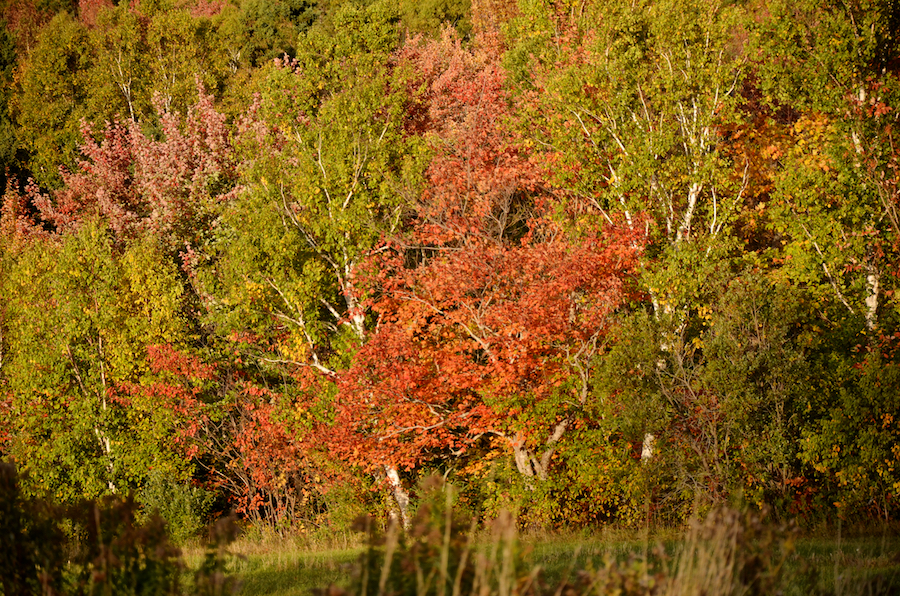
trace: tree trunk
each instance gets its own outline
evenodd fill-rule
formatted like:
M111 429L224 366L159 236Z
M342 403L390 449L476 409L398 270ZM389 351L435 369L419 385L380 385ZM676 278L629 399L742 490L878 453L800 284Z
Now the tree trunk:
M655 436L649 432L644 435L642 446L641 459L642 463L646 462L652 458L654 454L655 440Z
M865 300L866 308L866 325L868 330L871 331L875 329L877 325L877 314L880 292L880 277L877 270L873 267L870 267L866 278L866 296Z
M399 521L404 529L408 529L410 524L409 511L409 505L410 499L409 494L403 486L400 480L398 471L395 466L385 465L384 467L387 478L391 484L393 496L399 512Z

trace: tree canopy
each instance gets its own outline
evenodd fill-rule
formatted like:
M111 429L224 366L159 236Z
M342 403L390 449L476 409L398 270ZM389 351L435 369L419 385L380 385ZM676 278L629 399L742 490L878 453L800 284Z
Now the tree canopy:
M65 502L134 490L146 508L176 492L194 503L191 515L229 505L253 521L283 528L347 523L362 509L409 520L419 480L434 472L458 483L471 514L487 518L512 505L536 525L639 523L648 516L672 522L740 495L751 504L814 523L834 511L847 518L895 519L900 493L898 258L900 254L900 163L894 131L900 106L898 10L894 2L655 0L592 2L522 0L516 4L363 0L64 2L0 1L0 152L5 184L0 212L0 453L27 472L23 490Z

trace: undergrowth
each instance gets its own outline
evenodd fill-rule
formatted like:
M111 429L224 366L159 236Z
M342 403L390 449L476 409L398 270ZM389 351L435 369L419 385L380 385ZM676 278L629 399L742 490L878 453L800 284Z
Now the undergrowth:
M605 554L580 558L569 549L568 557L574 564L551 572L541 566L517 534L515 521L511 515L501 515L491 526L489 536L481 535L474 521L461 518L453 512L453 488L439 485L431 490L406 532L394 523L382 532L370 517L358 520L358 527L367 537L367 546L347 581L316 590L316 596L777 596L874 596L900 593L900 557L883 561L881 566L869 570L835 566L834 574L823 573L823 566L797 554L799 531L794 523L774 521L763 512L724 507L714 510L702 521L693 521L680 539L655 545L632 543L620 549L597 545Z

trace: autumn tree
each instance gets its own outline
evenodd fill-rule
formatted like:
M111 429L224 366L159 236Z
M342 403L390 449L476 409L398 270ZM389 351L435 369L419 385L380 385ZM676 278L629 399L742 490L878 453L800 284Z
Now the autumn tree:
M112 237L104 225L87 221L77 232L60 239L36 240L20 250L15 265L3 280L8 351L4 353L3 374L12 408L4 412L4 426L11 431L9 454L31 475L32 492L49 494L64 501L126 491L139 487L151 467L181 476L188 472L183 457L168 443L177 417L156 400L139 400L125 392L125 383L139 383L146 372L147 344L184 342L186 327L179 308L183 289L174 268L163 259L153 242L140 242L123 251L114 248Z
M147 133L156 123L155 95L166 111L185 111L197 101L198 80L208 89L216 90L225 75L225 59L213 41L216 34L211 20L204 17L194 18L186 11L164 3L159 6L149 3L126 3L116 6L102 4L79 14L61 12L40 30L34 47L21 62L12 104L22 147L29 152L29 169L39 184L46 188L58 188L62 183L60 167L72 171L76 166L82 119L98 127L107 121L128 120L141 123Z
M218 204L224 201L235 185L234 158L224 117L215 110L212 98L200 87L200 101L183 116L159 107L161 133L157 139L145 134L136 122L108 122L97 140L87 122L82 125L81 159L76 170L62 173L63 187L57 191L43 192L31 185L28 194L36 209L36 216L58 234L73 232L85 221L100 216L120 241L125 242L146 233L154 236L169 254L175 255L186 250L195 250L211 238L210 225L218 211Z
M448 30L439 41L410 40L400 55L416 67L425 103L416 118L433 150L421 193L413 198L405 232L385 247L390 250L370 263L367 276L373 289L376 328L341 378L336 424L354 432L338 438L338 449L369 466L399 465L410 470L431 459L459 456L485 435L499 438L512 455L517 469L530 485L548 478L556 445L578 418L590 394L592 360L602 349L609 314L621 303L641 239L620 228L569 239L546 216L553 206L540 187L541 174L522 139L508 125L512 106L506 91L498 36L486 31L469 50Z

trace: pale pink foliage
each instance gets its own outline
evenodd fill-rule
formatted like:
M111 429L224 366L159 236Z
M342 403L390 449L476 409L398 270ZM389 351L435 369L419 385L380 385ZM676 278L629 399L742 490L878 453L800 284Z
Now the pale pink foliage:
M141 233L150 233L158 237L167 249L178 250L193 246L206 228L215 204L231 195L237 179L235 161L224 116L216 111L211 96L200 87L198 100L185 117L160 110L161 139L156 139L144 133L138 123L109 122L96 140L90 125L83 123L81 151L84 157L75 172L63 172L63 188L51 194L29 192L41 219L53 225L59 234L77 227L86 218L102 217L116 236L125 238Z
M87 27L92 28L96 26L98 17L101 12L106 9L113 8L115 4L110 0L79 0L78 5L78 16L80 21Z

